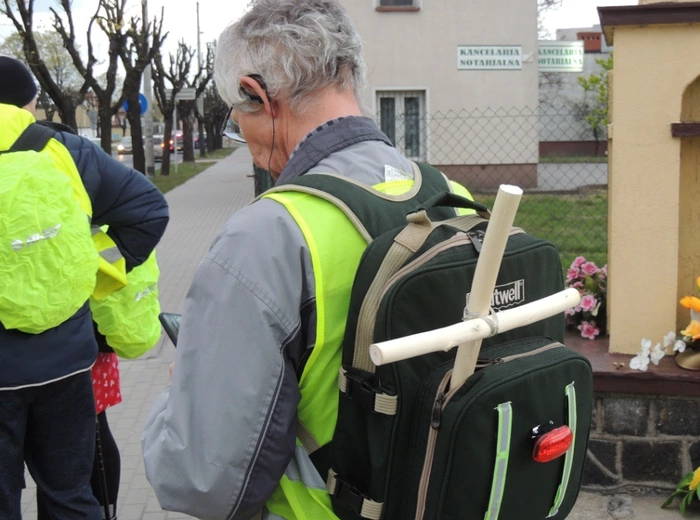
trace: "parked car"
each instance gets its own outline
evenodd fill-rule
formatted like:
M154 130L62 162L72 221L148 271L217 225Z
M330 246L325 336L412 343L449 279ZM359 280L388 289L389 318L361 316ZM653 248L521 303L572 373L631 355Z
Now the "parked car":
M131 136L124 136L121 140L117 147L118 154L129 154L133 153L132 139Z
M193 134L194 140L194 147L195 149L199 149L200 145L200 139L199 134L200 133L196 132ZM203 139L203 144L206 149L207 143L207 136L205 133Z
M153 135L153 145L154 161L162 161L163 154L165 146L164 139L162 135Z
M177 138L177 146L178 144L177 150L182 152L183 148L183 135L182 131L178 131L174 134ZM169 145L169 149L171 153L174 151L174 141L172 137L171 137Z

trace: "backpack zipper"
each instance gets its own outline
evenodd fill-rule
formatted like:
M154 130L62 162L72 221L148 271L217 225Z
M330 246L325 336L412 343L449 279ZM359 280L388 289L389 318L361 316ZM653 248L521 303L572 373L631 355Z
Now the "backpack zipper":
M408 273L412 271L416 270L443 252L454 247L462 245L475 244L470 235L462 231L458 231L453 237L439 243L428 250L417 258L407 264L396 272L387 282L380 296L380 302L386 294L397 281ZM525 233L522 228L513 227L508 236ZM480 248L477 249L477 254Z
M438 432L441 425L442 415L445 408L454 395L461 386L451 389L445 393L453 370L449 370L442 379L432 408L429 434L427 442L425 458L418 490L418 498L416 508L415 520L422 520L425 512L426 502ZM565 346L558 342L553 342L531 351L513 355L494 358L488 366L505 363L521 358L537 355L554 348Z

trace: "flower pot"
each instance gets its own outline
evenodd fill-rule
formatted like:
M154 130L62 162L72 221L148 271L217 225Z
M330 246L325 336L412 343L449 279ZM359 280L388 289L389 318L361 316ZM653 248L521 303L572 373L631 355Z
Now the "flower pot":
M684 352L677 354L674 358L677 365L682 368L696 371L700 370L700 342L696 341L687 346ZM690 308L690 315L691 321L694 320L700 322L700 313Z

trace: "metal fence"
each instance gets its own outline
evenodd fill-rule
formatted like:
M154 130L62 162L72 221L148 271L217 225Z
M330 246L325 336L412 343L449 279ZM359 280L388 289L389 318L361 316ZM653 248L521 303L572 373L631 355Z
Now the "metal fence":
M604 132L598 131L597 141L580 107L542 105L535 108L502 108L427 114L420 114L421 103L404 94L394 104L382 103L376 119L382 129L407 157L432 164L469 189L478 200L491 204L499 184L519 185L525 192L515 221L528 232L551 241L559 248L563 266L568 266L575 257L581 255L601 266L607 262L607 144Z

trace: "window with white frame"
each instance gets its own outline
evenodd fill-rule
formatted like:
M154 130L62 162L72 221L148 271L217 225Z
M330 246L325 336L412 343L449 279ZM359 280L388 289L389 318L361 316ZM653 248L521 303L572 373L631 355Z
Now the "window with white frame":
M414 160L426 161L427 140L426 136L427 120L425 105L425 91L377 91L377 116L381 130L385 133L396 147L407 157Z

